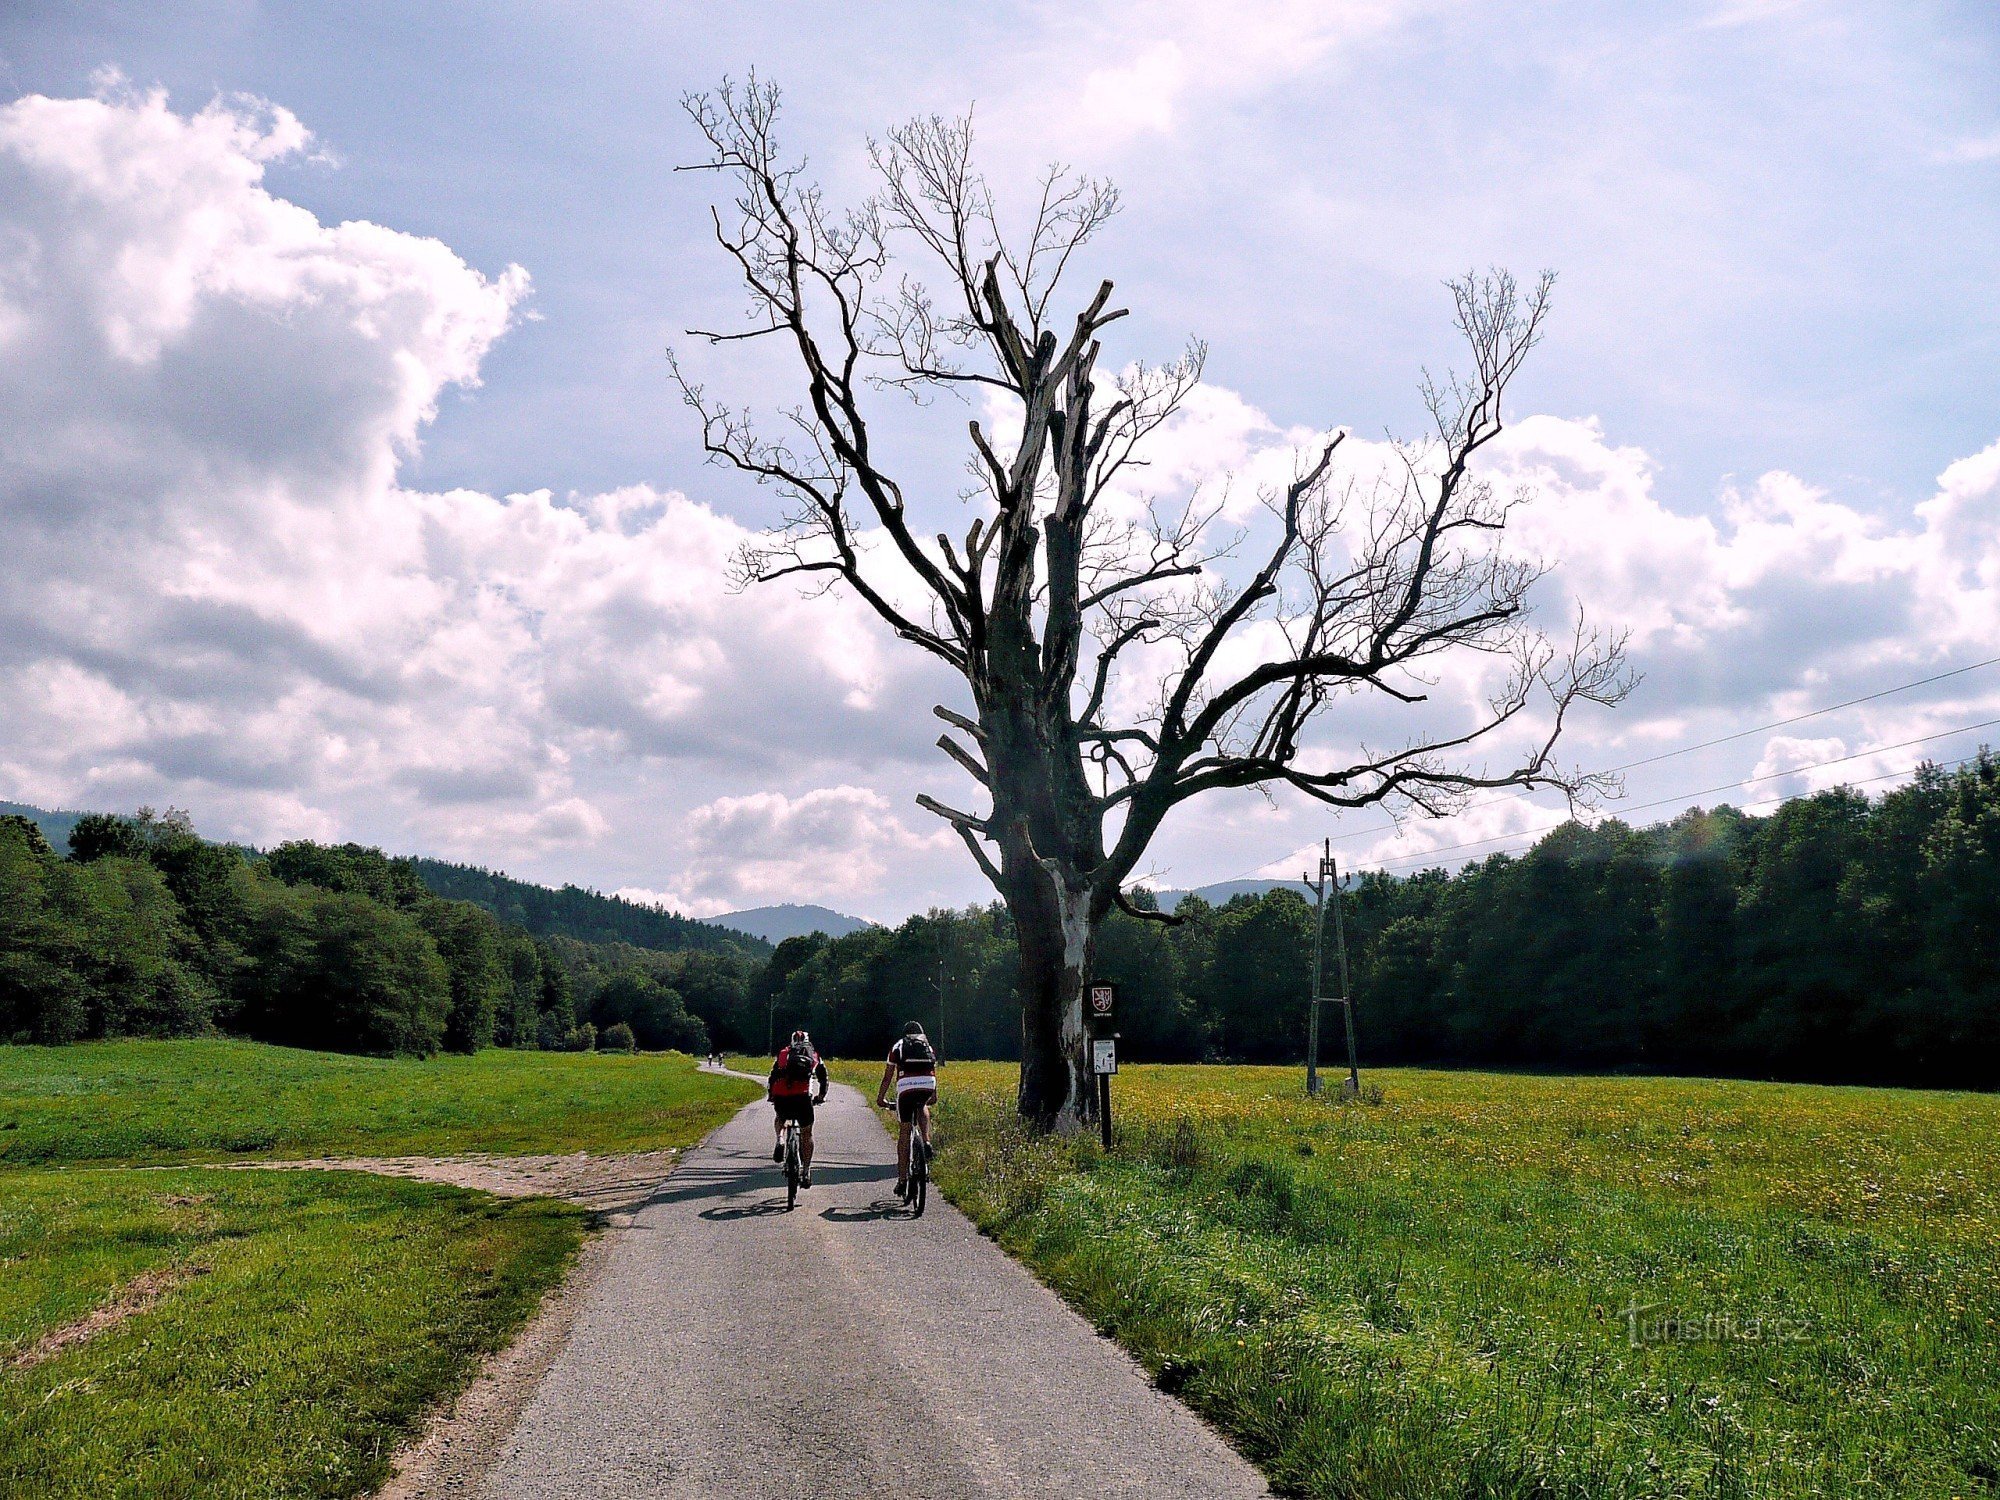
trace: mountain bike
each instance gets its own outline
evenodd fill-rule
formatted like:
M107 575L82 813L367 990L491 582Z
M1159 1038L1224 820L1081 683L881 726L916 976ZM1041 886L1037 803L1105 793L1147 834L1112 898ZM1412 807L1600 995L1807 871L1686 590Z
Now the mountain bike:
M795 1208L803 1170L800 1140L800 1126L796 1120L788 1120L785 1125L783 1141L784 1151L784 1171L787 1187L787 1211Z
M910 1124L910 1143L907 1173L900 1197L909 1209L911 1217L921 1217L926 1203L930 1163L934 1150L926 1141L913 1120ZM882 1099L877 1099L877 1106L895 1113L894 1107Z
M926 1206L931 1148L914 1128L911 1132L907 1203L912 1217L921 1217Z
M907 1202L913 1218L922 1216L926 1207L931 1148L921 1135L912 1130Z

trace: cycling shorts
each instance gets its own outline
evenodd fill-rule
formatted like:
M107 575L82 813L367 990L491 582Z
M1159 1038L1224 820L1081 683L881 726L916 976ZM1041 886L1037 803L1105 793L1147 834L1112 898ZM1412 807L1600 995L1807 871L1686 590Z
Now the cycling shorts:
M804 1127L810 1128L814 1122L814 1106L811 1094L789 1096L774 1096L770 1101L775 1109L777 1121L781 1123L795 1119Z
M897 1100L898 1116L903 1123L914 1123L922 1109L935 1103L937 1095L935 1089L910 1089L899 1092Z

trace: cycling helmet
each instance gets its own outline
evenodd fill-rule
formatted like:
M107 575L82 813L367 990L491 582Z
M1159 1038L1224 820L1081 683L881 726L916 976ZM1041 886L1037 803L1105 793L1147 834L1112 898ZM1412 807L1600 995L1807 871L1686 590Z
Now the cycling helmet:
M790 1039L790 1044L795 1047L811 1047L809 1033L803 1029L798 1029L793 1032Z
M913 1020L906 1024L903 1030L904 1036L924 1036L924 1028L920 1022Z

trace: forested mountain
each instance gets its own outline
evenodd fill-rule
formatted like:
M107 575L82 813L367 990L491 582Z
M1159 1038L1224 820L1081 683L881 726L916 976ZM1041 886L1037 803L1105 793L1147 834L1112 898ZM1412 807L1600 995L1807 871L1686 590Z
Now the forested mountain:
M1191 890L1164 889L1155 893L1158 910L1174 914L1180 902L1190 896L1197 897L1212 906L1222 905L1239 896L1260 897L1276 889L1298 890L1302 887L1296 880L1240 879L1202 886Z
M442 898L472 902L509 924L537 936L562 936L586 943L614 943L661 951L697 950L719 952L735 949L760 956L768 953L771 940L731 924L728 917L698 920L571 885L551 889L481 868L420 856L411 861L426 888ZM90 813L51 810L0 800L0 815L16 815L36 825L54 850L66 849L71 830ZM843 924L856 920L827 913ZM825 908L798 908L820 913Z
M0 816L17 816L35 824L49 843L56 848L65 847L71 830L85 814L75 811L45 809L29 805L0 800Z
M550 888L521 881L500 873L419 856L412 862L425 885L438 896L473 902L508 923L539 936L561 936L587 943L615 943L656 950L740 951L761 956L769 952L769 943L751 932L728 927L726 918L706 922L572 885Z

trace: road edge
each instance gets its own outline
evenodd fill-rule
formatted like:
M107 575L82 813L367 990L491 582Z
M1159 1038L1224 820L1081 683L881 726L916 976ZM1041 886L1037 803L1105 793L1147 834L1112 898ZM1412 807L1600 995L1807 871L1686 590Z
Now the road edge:
M1207 1431L1257 1475L1270 1495L1277 1495L1273 1476L1245 1452L1239 1439L1181 1397L1177 1392L1166 1389L1133 1350L1103 1327L1046 1278L1036 1266L1014 1251L985 1225L954 1202L939 1184L933 1183L933 1189L952 1211L963 1217L977 1235L994 1246L1050 1296L1063 1312L1076 1318L1088 1328L1093 1336L1129 1365L1144 1384L1163 1399L1176 1405L1189 1419ZM893 1138L897 1132L895 1114L870 1109L884 1132Z
M547 1293L540 1308L511 1343L487 1358L467 1386L432 1415L416 1438L396 1453L390 1479L374 1493L374 1500L439 1500L442 1496L472 1494L498 1460L525 1407L570 1338L580 1308L608 1262L615 1229L608 1226L592 1233L584 1242L568 1274Z
M502 1456L532 1398L569 1341L582 1306L607 1267L617 1236L632 1225L637 1209L594 1214L591 1227L570 1269L545 1295L540 1307L508 1345L484 1359L468 1384L429 1415L419 1432L393 1456L391 1477L370 1495L370 1500L457 1500L478 1493ZM675 1154L677 1159L653 1190L670 1181L687 1159L737 1116L733 1115Z

